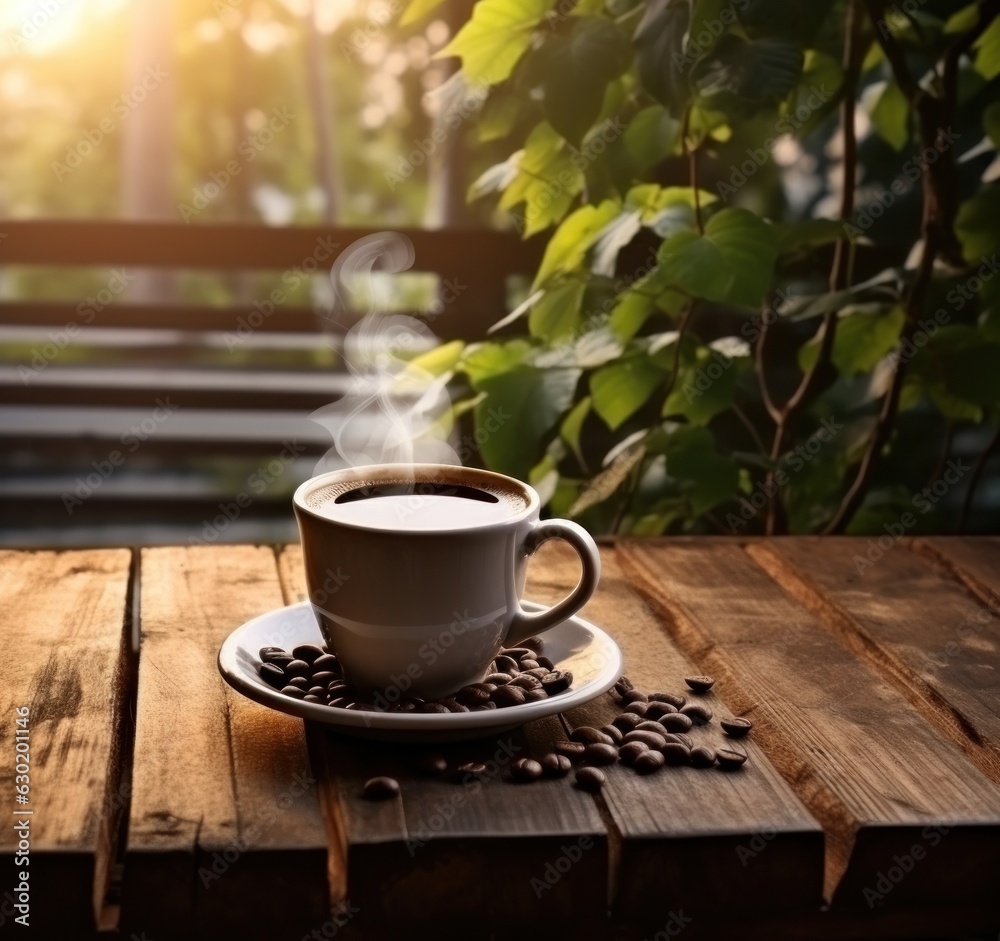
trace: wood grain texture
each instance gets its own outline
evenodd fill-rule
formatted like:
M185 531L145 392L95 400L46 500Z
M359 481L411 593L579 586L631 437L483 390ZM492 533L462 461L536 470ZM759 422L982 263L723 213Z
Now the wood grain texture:
M4 657L0 658L0 710L4 759L0 763L0 784L5 822L0 829L0 859L3 863L0 922L13 935L25 925L13 921L20 912L9 909L7 892L20 882L14 877L22 870L30 872L30 915L25 937L91 937L96 929L108 880L121 808L115 797L119 792L121 711L124 706L124 674L127 649L124 624L131 555L126 549L59 552L0 552L0 608L3 612ZM29 815L14 818L16 708L28 707L30 787ZM30 821L30 865L14 866L18 836L11 823Z
M329 911L328 842L307 752L302 722L251 702L225 686L215 662L221 641L245 620L283 605L274 554L270 548L243 546L148 549L142 555L141 636L133 790L123 896L123 921L127 933L147 930L155 939L249 935L290 940L327 921Z
M747 551L799 601L838 634L851 649L896 686L945 735L957 745L975 765L995 782L1000 781L1000 672L1000 634L995 611L981 602L966 586L904 543L867 557L868 540L822 540L814 539L781 540L749 547Z
M735 707L755 720L758 741L824 826L831 852L827 879L837 911L874 911L918 908L932 898L940 907L996 908L994 888L1000 875L1000 792L920 715L897 689L863 663L813 615L794 602L736 543L718 541L680 546L657 540L622 542L620 551L630 577L663 615L668 631L700 667L720 678Z
M759 917L780 912L818 911L822 900L823 836L819 823L812 817L751 737L739 742L751 758L739 773L669 767L645 778L620 765L608 769L609 782L602 795L621 838L615 910L623 918L662 928L671 912L680 910L703 926L738 911L741 917ZM726 690L696 698L682 680L698 671L664 633L661 616L634 591L612 548L602 549L603 570L600 587L581 615L610 630L623 651L627 674L640 690L678 692L709 705L717 719L728 715ZM579 563L573 553L562 545L549 543L536 554L529 568L529 597L549 602L559 599L576 580ZM622 710L609 695L566 715L570 727L604 725ZM715 721L707 727L692 729L691 738L714 747L732 746Z
M318 728L310 730L310 740L332 829L347 855L347 894L361 928L388 923L468 933L483 931L488 924L541 924L571 917L598 938L606 931L608 856L607 831L592 798L564 779L519 786L509 779L509 763L515 757L543 755L563 731L554 717L478 741L430 747L349 739ZM288 604L305 597L300 548L291 546L280 553L279 564ZM400 799L374 803L362 797L364 780L380 774L392 775L403 784ZM449 761L449 773L443 777L422 775L418 761L430 751L438 751ZM488 766L483 781L454 772L459 763L477 759Z
M913 548L931 559L943 569L961 582L995 613L1000 600L1000 537L920 537L912 540Z

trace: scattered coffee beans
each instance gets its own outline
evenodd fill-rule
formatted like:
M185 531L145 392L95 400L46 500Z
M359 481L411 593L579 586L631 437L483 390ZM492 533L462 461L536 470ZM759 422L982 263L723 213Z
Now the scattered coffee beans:
M272 662L264 662L259 669L259 674L264 681L274 688L281 688L285 686L289 678L284 669L280 666Z
M400 790L399 783L393 778L385 776L381 776L372 778L365 782L363 790L365 797L374 800L382 800L394 797L399 794Z
M615 745L620 745L623 738L623 731L613 725L603 726L600 731L610 737Z
M706 746L700 746L690 750L689 759L692 766L698 768L706 768L711 767L715 764L716 758L716 753L710 748Z
M618 758L618 749L614 744L595 743L586 745L583 757L584 761L597 766L601 766L613 764Z
M701 675L699 676L693 676L685 678L685 682L694 692L702 694L707 693L715 683L714 679L708 676Z
M679 709L686 704L686 700L684 696L661 692L649 694L649 700L652 701L665 703L674 707L675 710Z
M611 745L615 744L614 740L607 734L597 729L590 727L580 727L573 730L570 734L570 739L575 742L583 743L585 745L601 743L602 744Z
M470 775L478 778L484 776L488 768L484 763L476 761L470 761L459 764L456 768L456 772L463 777Z
M543 770L542 764L537 761L527 758L520 758L513 761L511 765L511 775L515 780L524 782L536 780L541 777Z
M309 664L313 664L318 658L324 655L324 651L318 646L305 644L295 647L292 651L292 656Z
M639 730L633 730L625 735L623 741L626 744L634 742L641 742L651 749L659 750L663 748L666 744L665 740L661 734L655 732Z
M699 703L691 703L686 705L679 710L679 714L687 716L696 725L704 725L711 721L713 714L709 708Z
M606 782L606 777L604 773L597 768L591 767L584 767L577 770L575 775L575 779L578 786L587 791L594 793L599 792L603 787Z
M546 755L540 761L544 774L554 777L563 777L567 775L572 767L572 762L566 755L553 752Z
M680 744L669 743L663 745L662 753L666 763L670 765L680 765L689 764L690 758L691 750L685 746Z
M560 741L555 743L554 748L556 752L571 759L572 760L582 758L586 747L582 742Z
M648 700L647 695L639 690L633 688L625 693L622 698L622 700L626 705L637 702L647 702Z
M719 749L716 754L716 757L719 767L725 770L734 770L738 769L744 764L747 759L747 755L730 749Z
M622 713L613 720L612 725L625 733L637 727L643 720L643 718L632 713Z
M664 729L670 732L686 732L692 728L692 720L688 716L681 713L672 713L664 716L659 720Z
M633 741L624 744L619 750L619 758L625 765L633 765L638 757L644 753L650 751L649 747L644 743L640 741Z
M643 775L652 773L658 770L664 766L666 760L664 754L658 751L648 750L638 755L633 763L633 767L636 772Z
M752 728L752 723L749 719L739 717L720 721L720 725L727 735L734 738L740 738L746 736Z

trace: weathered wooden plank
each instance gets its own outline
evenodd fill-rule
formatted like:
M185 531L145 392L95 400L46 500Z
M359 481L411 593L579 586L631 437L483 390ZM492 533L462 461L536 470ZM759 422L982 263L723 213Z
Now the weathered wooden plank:
M807 608L843 638L850 648L891 681L994 782L1000 782L1000 679L996 667L1000 659L1000 636L995 611L982 604L966 587L921 555L900 544L868 557L866 541L807 538L764 542L746 550Z
M1000 538L979 536L971 537L920 537L913 541L914 548L931 558L961 582L995 613L1000 599Z
M247 619L283 605L273 550L259 546L149 549L142 555L141 634L133 788L123 898L125 932L147 931L155 938L241 936L298 937L329 918L328 843L307 753L302 722L251 702L228 688L217 673L216 656L223 638Z
M331 824L347 853L347 893L362 925L387 921L450 930L487 930L484 919L496 919L496 923L532 925L569 918L602 936L607 907L608 843L605 826L592 799L563 779L519 786L508 779L511 758L544 754L563 732L555 718L477 741L430 747L361 741L313 729L311 736ZM441 778L420 774L419 759L430 751L440 751L452 767L466 760L482 760L488 767L483 781L452 775ZM300 551L296 545L281 552L279 564L289 604L305 597ZM401 799L375 804L360 796L365 779L387 773L402 782Z
M657 540L624 542L621 551L628 575L663 615L671 634L700 667L719 676L737 709L753 717L759 742L825 828L831 852L827 874L835 908L850 911L915 909L933 899L939 907L990 908L996 918L995 886L1000 874L1000 792L908 703L901 693L863 663L813 615L797 604L734 543L676 546Z
M115 799L120 787L121 717L124 706L127 641L124 630L131 555L126 549L59 552L0 552L0 608L3 612L4 657L0 660L0 709L4 758L0 765L0 785L6 821L0 829L0 854L4 873L0 922L13 933L27 925L26 937L91 937L96 930L113 858L121 807ZM20 872L28 872L29 909L27 922L14 923L23 912L12 908L12 892L20 883ZM28 743L28 782L17 775L16 742ZM16 784L29 786L28 804L16 804ZM27 864L14 861L25 858L18 843L22 835L31 841ZM28 823L28 829L18 833L12 822Z
M663 926L671 911L702 924L739 913L739 918L818 911L822 902L823 831L751 738L740 741L751 757L742 772L732 774L688 768L668 768L645 778L622 766L608 768L609 782L602 795L621 837L615 910L623 917ZM611 632L623 650L628 675L640 689L676 691L692 696L682 679L698 672L663 632L661 615L633 590L614 550L604 547L601 585L582 614ZM562 596L576 580L579 564L574 554L559 544L546 544L531 561L529 588L530 597L550 602ZM565 716L571 726L607 724L621 709L609 696ZM715 722L703 729L692 729L691 737L716 748L731 743ZM704 698L719 718L730 713L725 687Z

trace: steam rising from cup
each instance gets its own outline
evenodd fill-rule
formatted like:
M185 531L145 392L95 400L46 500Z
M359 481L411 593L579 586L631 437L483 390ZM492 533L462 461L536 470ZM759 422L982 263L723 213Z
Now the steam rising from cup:
M342 351L351 382L344 397L314 412L309 418L325 427L333 437L333 446L316 465L315 474L344 467L386 463L420 463L461 464L459 456L449 441L451 401L447 391L448 374L438 377L410 361L414 355L433 346L437 339L426 323L408 315L384 313L389 305L383 294L390 278L377 276L395 274L410 269L416 257L412 241L400 233L384 232L362 237L340 253L329 272L333 293L332 308L325 318L331 327L342 329L345 322L364 313L344 336Z

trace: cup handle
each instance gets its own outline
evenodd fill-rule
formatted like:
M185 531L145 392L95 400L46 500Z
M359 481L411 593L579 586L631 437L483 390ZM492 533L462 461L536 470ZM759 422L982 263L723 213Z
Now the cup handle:
M523 549L528 555L533 554L542 543L553 538L563 538L579 553L582 565L582 574L579 582L567 598L544 611L529 613L520 608L514 615L504 641L505 646L513 648L529 637L549 629L560 623L580 610L596 590L601 571L599 550L593 538L584 528L573 522L558 518L535 522L523 545Z

